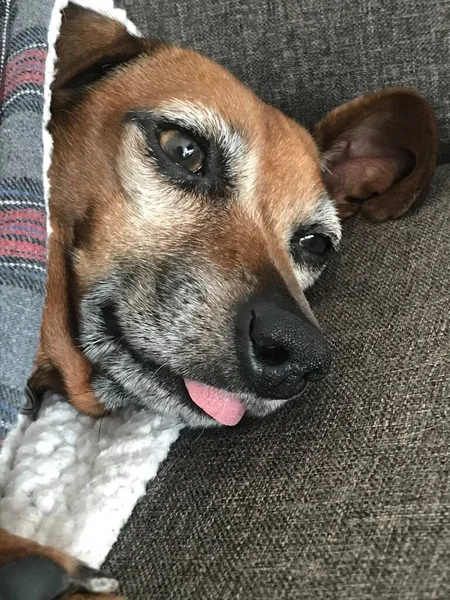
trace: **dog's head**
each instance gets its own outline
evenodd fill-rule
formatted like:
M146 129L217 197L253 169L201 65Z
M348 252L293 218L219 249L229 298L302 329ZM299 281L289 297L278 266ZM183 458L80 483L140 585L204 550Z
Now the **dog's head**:
M389 90L365 97L332 112L316 128L314 136L260 99L222 67L194 52L131 36L119 23L72 6L64 12L52 106L53 161L51 171L51 215L54 232L51 237L48 294L38 366L43 371L56 367L73 404L83 395L83 410L91 410L86 393L110 410L133 402L174 415L193 425L236 424L244 413L264 416L327 374L331 359L329 347L311 312L304 295L340 244L341 230L339 217L359 209L375 221L399 216L409 207L431 176L436 158L436 136L433 115L423 98L407 90ZM84 379L90 389L77 393Z

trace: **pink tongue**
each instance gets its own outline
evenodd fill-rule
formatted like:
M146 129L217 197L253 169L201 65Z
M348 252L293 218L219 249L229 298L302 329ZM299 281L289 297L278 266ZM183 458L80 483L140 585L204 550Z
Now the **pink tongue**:
M244 415L245 408L238 396L197 382L185 379L184 382L191 398L202 410L219 422L224 425L232 426L237 424Z

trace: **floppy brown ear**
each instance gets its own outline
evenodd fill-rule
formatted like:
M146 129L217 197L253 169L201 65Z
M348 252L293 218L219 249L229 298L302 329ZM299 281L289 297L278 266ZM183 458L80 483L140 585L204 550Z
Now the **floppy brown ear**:
M436 166L438 146L437 123L433 111L424 97L409 89L394 88L384 90L359 98L332 111L316 125L313 132L322 154L322 164L325 182L342 218L348 217L360 210L364 217L375 222L398 218L405 213L418 198L433 175Z
M118 21L77 5L70 3L62 12L60 34L56 43L57 60L55 77L52 83L52 109L69 104L75 100L86 86L91 84L108 74L112 69L133 59L140 54L153 52L161 43L152 41L132 35L123 24Z
M40 343L29 385L31 392L37 396L50 389L64 393L75 407L81 411L93 415L102 415L105 411L99 399L94 396L90 386L92 367L82 353L76 341L75 320L76 295L70 258L76 210L83 212L80 206L59 214L57 210L51 211L53 233L49 238L49 255L47 279L47 292L42 323ZM71 109L86 89L118 67L142 54L154 51L158 44L130 34L120 22L70 3L62 13L61 27L56 47L57 58L55 78L52 85L52 118L60 110ZM53 167L56 159L54 155Z

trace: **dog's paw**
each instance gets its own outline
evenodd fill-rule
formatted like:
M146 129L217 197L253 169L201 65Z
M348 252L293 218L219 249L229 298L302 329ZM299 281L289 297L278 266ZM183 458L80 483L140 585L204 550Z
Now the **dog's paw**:
M15 559L0 566L0 600L52 600L67 590L70 583L70 578L64 568L46 556L26 556Z
M112 594L118 591L119 584L115 579L99 570L94 569L82 563L71 577L71 583L74 589L99 594Z

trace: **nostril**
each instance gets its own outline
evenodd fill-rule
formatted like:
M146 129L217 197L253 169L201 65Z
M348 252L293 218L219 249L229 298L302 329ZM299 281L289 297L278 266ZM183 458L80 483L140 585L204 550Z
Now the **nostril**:
M275 346L273 347L265 347L261 346L253 341L253 348L255 357L261 362L271 366L280 366L288 362L290 358L290 354L288 350L284 348Z
M304 378L309 382L316 382L322 380L326 374L326 369L325 369L321 367L316 367L318 368L313 369L306 373L305 372Z
M250 323L250 337L253 347L253 352L256 359L260 362L270 366L280 366L286 364L290 359L290 351L283 346L275 343L269 343L265 344L255 339L254 330L256 316L252 311L252 319Z

